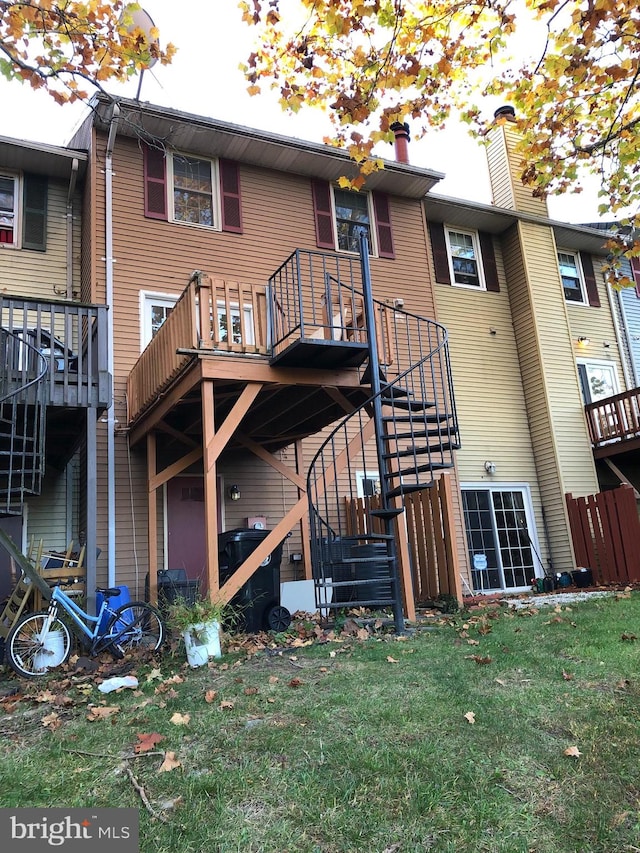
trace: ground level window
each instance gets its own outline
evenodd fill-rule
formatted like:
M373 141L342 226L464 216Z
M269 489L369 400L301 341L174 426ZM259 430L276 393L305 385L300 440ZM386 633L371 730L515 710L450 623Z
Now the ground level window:
M531 579L535 574L535 554L531 538L529 509L529 497L525 490L495 487L490 489L463 488L462 493L465 524L474 592L509 590L528 587Z

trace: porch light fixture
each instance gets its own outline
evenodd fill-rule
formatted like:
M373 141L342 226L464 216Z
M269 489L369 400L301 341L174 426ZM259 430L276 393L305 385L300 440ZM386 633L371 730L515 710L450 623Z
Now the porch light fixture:
M239 487L235 484L230 487L229 492L229 496L232 501L238 501L241 497L241 493Z
M588 337L584 336L579 336L577 339L577 343L582 346L587 346L590 344L590 340Z
M485 471L490 475L494 475L496 472L496 466L494 462L490 461L485 461L484 466Z

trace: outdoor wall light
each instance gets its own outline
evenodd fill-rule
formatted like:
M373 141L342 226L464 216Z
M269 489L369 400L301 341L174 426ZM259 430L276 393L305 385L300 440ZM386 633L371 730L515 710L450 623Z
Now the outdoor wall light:
M590 340L588 337L584 336L579 336L577 339L577 343L582 346L587 346L590 344Z
M229 492L229 496L232 501L238 501L241 497L241 493L239 487L235 484L230 487Z
M494 462L490 461L485 461L484 466L485 471L490 475L494 475L496 472L496 466Z

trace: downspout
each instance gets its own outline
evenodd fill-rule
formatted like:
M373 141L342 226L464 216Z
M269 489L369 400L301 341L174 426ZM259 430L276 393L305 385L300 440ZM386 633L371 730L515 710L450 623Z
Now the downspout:
M115 536L116 531L115 512L115 422L114 367L114 328L113 305L114 277L113 234L113 155L120 111L118 106L114 102L112 109L105 158L105 276L106 288L105 299L108 310L107 326L108 371L111 378L111 399L107 414L107 508L108 530L108 586L115 586L116 571Z
M66 296L69 300L73 299L73 197L75 190L79 167L79 163L77 158L73 158L71 168L66 206Z
M613 323L617 347L620 357L625 384L625 390L630 390L635 386L630 376L627 361L627 356L624 347L620 327L619 318L614 299L611 285L605 281L605 288L607 293L608 301ZM624 308L620 297L619 305L624 317Z

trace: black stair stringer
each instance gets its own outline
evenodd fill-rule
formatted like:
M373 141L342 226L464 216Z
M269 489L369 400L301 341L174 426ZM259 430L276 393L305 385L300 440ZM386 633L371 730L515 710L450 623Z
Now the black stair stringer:
M3 366L0 370L0 516L22 514L25 496L40 493L45 462L46 407L43 380L47 373L47 362L39 351L19 335L0 327L0 356L3 360Z

